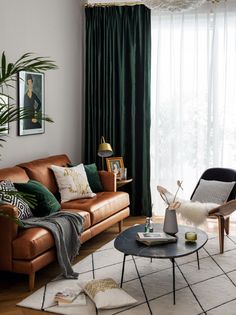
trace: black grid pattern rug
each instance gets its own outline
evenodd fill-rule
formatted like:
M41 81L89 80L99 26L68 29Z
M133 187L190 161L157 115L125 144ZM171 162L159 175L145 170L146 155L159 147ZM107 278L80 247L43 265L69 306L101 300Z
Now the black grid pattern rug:
M236 236L225 237L225 254L219 254L218 238L214 236L209 236L209 239L204 248L199 251L200 263L200 271L197 267L196 254L190 255L183 258L176 259L176 305L173 305L172 288L172 267L169 260L157 259L153 259L152 262L148 259L128 256L126 262L123 287L126 291L138 301L135 305L118 309L106 310L97 310L89 298L86 297L87 301L86 306L61 307L55 306L53 299L56 292L62 288L72 286L81 280L85 280L98 279L110 277L119 283L121 276L123 254L115 249L112 241L107 244L75 265L74 269L80 273L78 280L53 280L18 304L20 306L61 314L82 315L109 315L113 314L130 315L143 315L147 314L166 315L195 315L199 314L216 315L236 315Z

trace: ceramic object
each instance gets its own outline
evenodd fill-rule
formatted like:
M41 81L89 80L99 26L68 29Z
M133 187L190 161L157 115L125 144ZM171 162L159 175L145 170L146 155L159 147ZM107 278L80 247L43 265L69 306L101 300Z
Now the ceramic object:
M171 235L175 235L178 231L178 226L176 212L174 209L166 208L165 213L163 229L164 232Z

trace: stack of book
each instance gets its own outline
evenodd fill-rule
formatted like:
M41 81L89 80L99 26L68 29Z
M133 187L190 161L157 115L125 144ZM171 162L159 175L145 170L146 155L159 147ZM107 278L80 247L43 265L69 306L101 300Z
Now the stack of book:
M69 306L86 305L86 298L84 293L80 293L82 292L82 289L78 287L78 289L70 288L66 288L56 293L54 299L58 306Z
M163 232L138 232L136 237L137 241L149 246L155 245L164 244L177 241L177 237L173 236L170 235Z

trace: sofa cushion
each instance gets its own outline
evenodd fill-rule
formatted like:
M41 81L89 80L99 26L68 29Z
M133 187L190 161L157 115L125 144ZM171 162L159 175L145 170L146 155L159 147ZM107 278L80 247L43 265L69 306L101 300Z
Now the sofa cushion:
M62 211L66 211L74 213L77 213L81 215L81 217L82 215L84 219L83 226L84 230L87 230L90 226L91 228L91 222L90 213L86 211L71 209L62 209Z
M89 185L86 173L83 164L80 164L74 167L60 167L55 165L51 165L51 169L52 169L55 175L61 196L61 201L64 202L76 199L85 198L91 198L95 196L95 193L93 193Z
M13 259L22 259L29 260L34 258L48 250L53 247L55 244L53 236L49 231L41 227L37 228L21 229L19 230L18 237L14 240L12 244L13 252ZM85 230L90 227L90 216L88 212L84 211L75 210L71 209L70 212L76 212L84 217L84 223L83 225Z
M53 247L55 246L53 235L47 230L43 228L37 227L38 228L22 229L18 232L18 237L14 240L12 244L13 254L13 258L16 259L31 259L48 250Z
M34 180L30 180L29 182L25 183L16 183L14 184L18 191L25 193L31 194L35 196L37 202L35 207L32 211L34 215L40 217L45 216L58 211L61 207L60 204L55 197L45 186L38 182Z
M41 183L49 189L54 195L58 192L58 188L55 177L52 170L50 168L51 165L63 166L70 162L69 158L65 155L54 155L56 156L51 156L46 158L35 160L30 162L24 163L19 164L18 166L24 169L29 177L29 178L37 181Z
M91 224L93 225L103 220L125 208L129 206L129 197L128 193L122 192L99 192L94 198L90 199L79 199L66 202L62 203L62 209L79 209L87 211L91 214Z
M5 180L7 179L12 181L13 182L28 182L29 178L24 169L21 168L17 166L14 167L6 168L4 168L0 169L0 180Z

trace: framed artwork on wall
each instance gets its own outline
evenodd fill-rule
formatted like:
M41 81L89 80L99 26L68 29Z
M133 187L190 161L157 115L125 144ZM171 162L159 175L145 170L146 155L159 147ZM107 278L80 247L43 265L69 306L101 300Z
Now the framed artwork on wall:
M24 71L20 71L18 77L18 94L19 110L23 109L27 111L27 117L30 118L23 119L18 121L18 135L20 136L36 134L44 133L45 129L45 125L44 120L41 120L40 117L45 114L44 93L44 73L37 73Z
M112 157L110 158L106 158L107 170L110 172L112 172L116 174L118 179L120 178L120 169L124 169L124 165L123 158L121 157Z
M8 107L9 105L9 97L7 95L1 94L0 95L0 115L7 112ZM9 130L9 124L7 121L6 123L1 125L0 128L0 134L8 134ZM5 118L1 117L1 121Z

